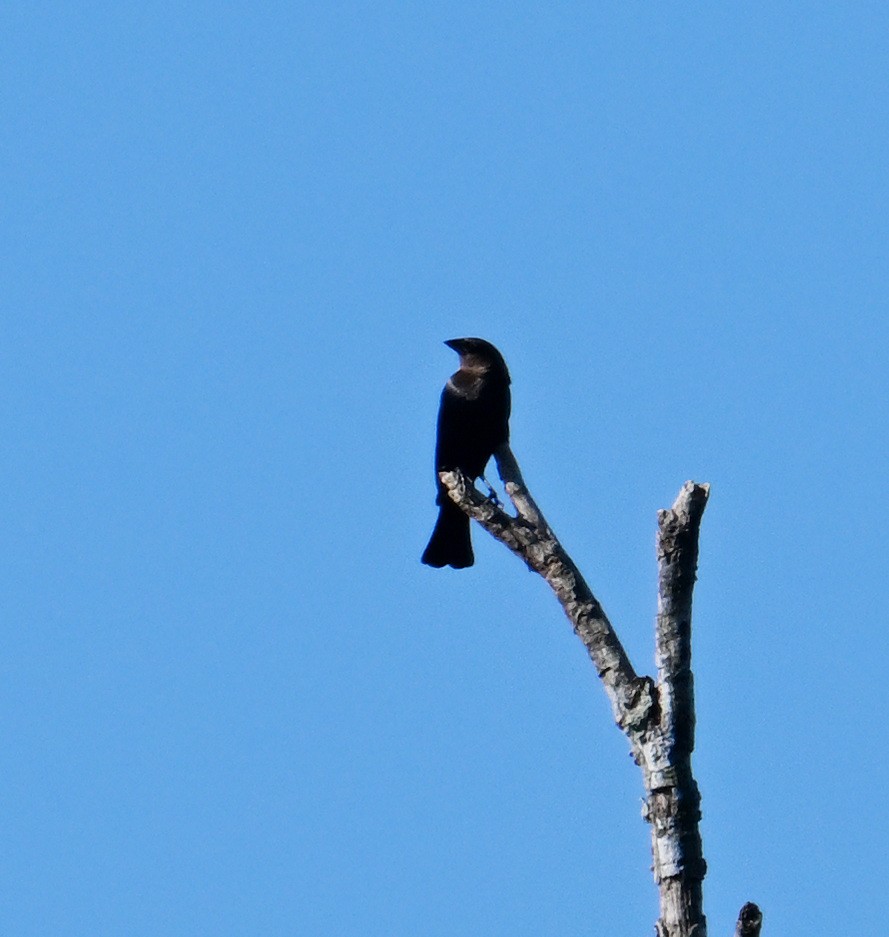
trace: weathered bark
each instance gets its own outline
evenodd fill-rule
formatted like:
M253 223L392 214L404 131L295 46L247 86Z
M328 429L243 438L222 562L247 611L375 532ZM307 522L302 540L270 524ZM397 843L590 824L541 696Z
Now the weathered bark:
M659 937L678 937L682 935L706 936L706 920L703 913L702 884L706 871L698 825L700 818L700 795L691 768L695 723L693 679L691 668L691 605L697 565L699 528L710 487L686 482L671 509L658 512L657 556L659 567L659 591L656 630L656 659L661 718L650 749L651 760L642 765L647 797L645 815L652 827L653 872L660 891L661 916L656 926Z
M659 567L659 593L656 639L657 679L637 675L606 614L574 563L555 536L525 485L518 465L508 445L494 453L501 479L518 515L514 517L476 490L458 470L439 475L453 501L548 582L584 645L602 681L616 721L629 740L633 757L642 770L646 799L643 814L651 826L654 877L660 893L660 917L656 925L658 937L706 937L706 919L703 914L702 883L706 870L699 830L700 796L691 768L695 724L691 648L691 604L697 564L699 527L710 489L688 481L671 509L659 512L657 552Z
M459 471L439 473L451 498L493 535L543 577L554 591L576 632L584 644L605 686L616 721L621 728L644 723L655 701L653 680L637 677L621 644L602 608L571 559L563 549L528 493L511 452L506 447L495 455L508 494L519 512L518 517L512 517L493 502L480 494Z

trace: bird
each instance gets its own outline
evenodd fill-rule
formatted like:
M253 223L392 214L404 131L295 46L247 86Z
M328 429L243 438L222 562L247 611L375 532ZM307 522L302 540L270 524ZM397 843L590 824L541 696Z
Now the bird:
M508 442L511 401L509 372L502 355L492 344L481 338L467 337L447 340L443 343L460 355L460 367L448 380L442 392L438 416L435 455L438 519L421 559L422 563L437 568L449 566L455 569L470 567L474 563L469 518L451 499L438 476L440 472L458 469L472 482L483 474L486 465L495 450Z

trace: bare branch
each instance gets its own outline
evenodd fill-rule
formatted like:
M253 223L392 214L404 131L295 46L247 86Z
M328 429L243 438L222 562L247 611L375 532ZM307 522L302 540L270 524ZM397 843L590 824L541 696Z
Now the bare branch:
M508 443L495 450L494 457L497 464L499 475L504 484L507 493L516 508L518 515L537 528L552 533L542 513L529 493L517 461Z
M691 767L695 719L691 649L691 606L696 572L700 524L710 487L686 482L671 509L658 513L657 555L659 568L659 587L656 641L657 686L661 713L659 731L653 734L642 767L647 795L645 815L651 825L654 875L660 889L661 917L657 925L660 937L694 934L705 937L702 884L706 870L698 824L700 819L700 795Z
M646 798L643 814L651 826L654 877L659 889L661 914L657 924L658 937L706 937L707 925L703 912L702 885L706 870L699 830L700 796L691 768L695 721L691 647L691 613L700 526L710 487L687 481L671 509L659 512L657 547L659 590L656 642L657 683L649 676L637 676L608 618L569 555L558 541L528 490L512 451L507 444L495 453L500 474L518 516L512 516L476 490L459 471L442 472L439 476L451 499L548 582L590 655L610 700L615 720L628 738L636 762L642 769ZM738 937L756 937L757 932L739 932Z
M763 917L760 908L752 902L748 902L741 908L738 919L735 932L735 937L759 937L761 929Z
M439 476L452 500L548 582L586 648L604 684L617 723L625 731L646 723L650 719L655 700L653 680L637 676L603 609L567 553L552 533L527 491L511 453L511 467L502 452L498 464L510 466L506 471L512 491L508 490L518 510L535 520L531 521L524 516L512 517L478 492L459 471L443 472Z
M691 610L698 555L698 540L701 520L709 494L709 486L686 482L672 508L658 512L657 556L659 567L659 593L656 632L656 660L664 730L674 735L674 745L684 753L693 751L695 719L693 681L691 666Z

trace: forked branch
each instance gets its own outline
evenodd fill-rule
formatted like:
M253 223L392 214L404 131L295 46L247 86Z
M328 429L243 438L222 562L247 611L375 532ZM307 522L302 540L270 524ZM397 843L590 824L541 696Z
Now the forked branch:
M572 560L557 539L528 490L511 449L505 445L494 454L507 493L517 511L514 517L477 491L459 471L441 472L440 478L454 502L548 582L588 652L610 700L615 720L628 738L634 759L642 771L646 797L643 815L651 826L654 877L660 893L660 917L656 925L658 937L706 937L706 919L703 914L702 883L706 870L699 831L700 797L691 768L695 721L691 651L691 604L697 564L699 528L709 492L709 486L686 482L671 509L659 512L657 551L659 570L659 593L656 638L657 679L637 675L608 617ZM745 937L759 935L757 931L737 931Z

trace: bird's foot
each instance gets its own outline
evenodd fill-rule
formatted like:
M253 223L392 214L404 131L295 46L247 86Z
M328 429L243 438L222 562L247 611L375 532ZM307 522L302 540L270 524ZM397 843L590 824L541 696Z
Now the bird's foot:
M488 494L486 501L492 503L495 507L502 508L503 505L492 486L483 474L481 478L488 490Z

